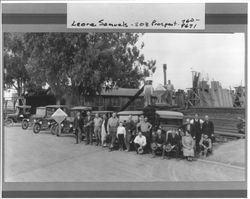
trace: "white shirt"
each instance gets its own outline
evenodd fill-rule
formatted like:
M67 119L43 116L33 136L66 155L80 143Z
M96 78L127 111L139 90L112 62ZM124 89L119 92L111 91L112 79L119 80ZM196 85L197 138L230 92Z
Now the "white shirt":
M118 126L117 131L117 135L122 134L123 134L125 137L126 133L125 127L122 126Z
M202 124L205 122L201 119L197 119L199 120L193 119L190 121L190 124L193 124L195 120L196 121L199 121L201 125Z
M140 145L141 146L145 146L146 144L146 137L142 135L140 138L140 136L136 136L135 140L134 138L134 143L136 143Z

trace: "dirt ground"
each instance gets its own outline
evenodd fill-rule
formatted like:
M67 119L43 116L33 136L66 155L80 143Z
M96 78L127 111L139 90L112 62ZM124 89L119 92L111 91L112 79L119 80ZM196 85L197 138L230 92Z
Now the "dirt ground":
M245 153L244 140L240 140L224 144L220 146L214 151L214 155L202 161L197 160L192 162L181 160L172 159L168 160L163 160L159 157L153 158L150 154L144 155L137 155L133 152L118 151L108 152L108 149L91 145L79 144L75 144L75 139L71 136L65 136L59 137L52 135L48 132L41 132L38 134L34 134L31 129L22 131L21 127L15 127L8 127L4 128L4 179L8 182L141 182L184 181L245 181L245 175L244 161ZM222 164L214 164L213 161L218 161Z
M220 144L220 145L215 147L215 153L207 158L208 160L221 162L227 164L244 167L246 165L245 161L246 157L246 152L245 154L246 148L246 140L244 139L238 139L240 140L229 141L231 142Z

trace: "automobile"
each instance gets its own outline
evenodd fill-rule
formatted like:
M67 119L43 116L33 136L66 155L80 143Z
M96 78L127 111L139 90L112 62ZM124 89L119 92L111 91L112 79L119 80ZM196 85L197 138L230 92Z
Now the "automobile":
M68 117L66 117L64 121L61 124L61 133L75 133L75 129L73 128L74 118L76 117L77 111L78 113L79 111L83 118L87 115L87 111L91 111L92 109L92 107L82 106L77 106L70 108L68 111ZM57 123L52 126L51 127L51 132L53 135L56 134L59 136L59 132L58 125Z
M34 125L34 122L35 124L37 120L41 118L44 118L46 114L46 107L38 107L36 108L36 112L33 116L32 114L29 118L24 118L22 121L22 129L27 129L29 127Z
M120 111L122 112L118 112L117 115L119 117L119 121L124 122L124 121L128 121L130 115L132 116L132 120L136 123L139 122L139 118L142 114L143 116L143 111Z
M11 126L15 123L22 122L24 118L29 118L31 114L30 113L31 106L27 105L19 105L17 106L16 107L16 112L12 114L7 114L6 119L4 121L5 126Z
M159 110L155 111L155 123L157 127L162 129L166 132L170 130L176 129L178 130L183 124L183 120L184 116L183 113L175 111L168 111L162 110Z
M42 130L49 130L54 125L56 125L56 121L51 117L55 111L59 108L63 110L66 113L68 113L68 106L66 105L49 105L45 107L46 111L44 117L36 119L36 123L35 121L33 128L33 132L37 134L38 133Z
M183 119L184 115L180 112L173 111L157 110L153 112L154 116L155 117L153 117L155 121L153 121L155 127L159 127L165 131L175 128L177 129L181 127L183 123ZM146 114L142 111L121 111L123 112L118 112L119 120L123 122L128 120L130 114L131 116L132 114L132 118L136 123L139 122L139 118L141 115L145 115Z

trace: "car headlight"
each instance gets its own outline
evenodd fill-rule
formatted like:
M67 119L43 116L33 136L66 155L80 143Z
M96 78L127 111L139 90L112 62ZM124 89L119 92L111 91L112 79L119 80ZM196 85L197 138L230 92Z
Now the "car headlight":
M72 126L74 125L70 124L70 128L74 127Z
M34 123L35 122L38 120L34 119Z
M62 128L64 125L65 124L61 124Z
M41 124L42 124L42 121L38 122Z
M52 123L48 122L48 126L49 125Z
M21 113L20 117L24 117Z
M29 119L26 120L29 122Z

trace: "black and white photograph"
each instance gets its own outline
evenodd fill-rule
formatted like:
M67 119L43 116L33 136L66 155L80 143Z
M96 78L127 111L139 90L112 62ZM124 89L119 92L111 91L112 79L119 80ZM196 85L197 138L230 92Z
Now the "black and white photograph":
M193 189L189 183L211 183L219 189L227 189L227 182L232 186L240 182L241 190L246 190L247 172L247 135L247 74L247 3L222 3L217 6L213 3L173 4L138 4L134 5L82 4L37 4L18 5L5 3L3 7L2 59L2 174L4 183L41 183L41 188L43 183L110 183L114 184L119 183L168 183L181 190L178 183L185 185L183 189ZM142 9L148 10L155 7L147 16L140 13ZM93 13L94 7L102 11L102 15ZM184 9L185 5L190 8L178 14L177 10ZM166 15L160 10L165 7L169 9ZM212 188L204 184L203 190ZM121 20L125 13L129 16ZM145 16L145 20L138 21ZM219 183L226 183L224 187ZM102 187L95 187L98 191Z

